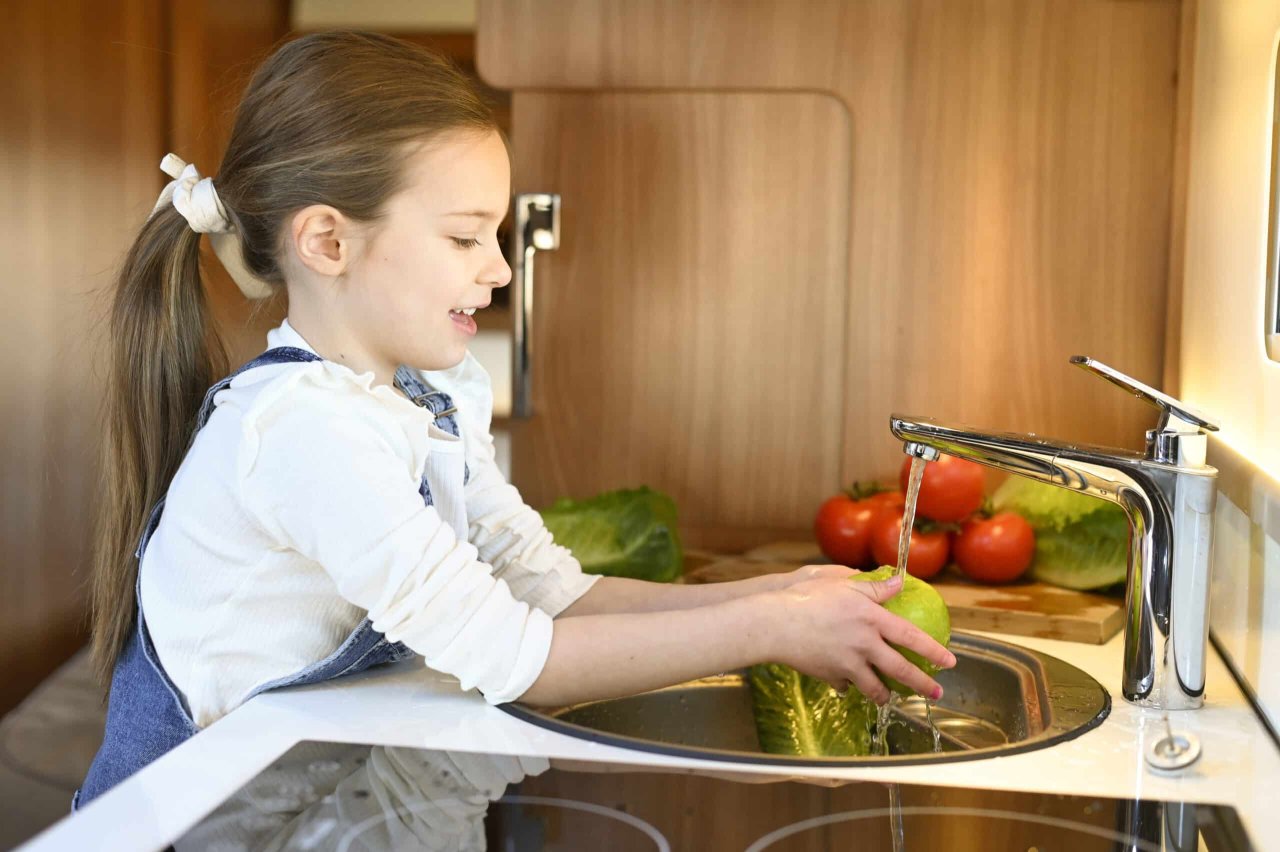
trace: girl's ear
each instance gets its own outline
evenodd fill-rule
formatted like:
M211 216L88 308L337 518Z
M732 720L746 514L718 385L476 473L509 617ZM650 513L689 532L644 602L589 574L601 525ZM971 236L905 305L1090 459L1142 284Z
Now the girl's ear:
M326 205L312 205L294 213L289 230L291 251L305 268L323 277L337 277L348 271L354 259L359 236L353 222L333 207Z

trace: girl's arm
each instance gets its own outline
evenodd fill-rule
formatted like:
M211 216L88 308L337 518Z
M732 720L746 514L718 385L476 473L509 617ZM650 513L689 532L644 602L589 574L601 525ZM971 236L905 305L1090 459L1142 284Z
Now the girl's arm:
M837 576L821 576L780 590L674 611L594 615L556 619L550 653L537 679L519 699L530 704L556 706L628 695L766 661L781 662L842 688L851 683L878 704L888 699L888 692L872 668L903 682L927 697L940 698L941 689L936 682L890 647L890 643L910 648L944 669L956 664L954 656L913 624L886 611L880 604L901 589L900 577L876 583L850 583Z
M851 571L838 566L808 566L789 573L766 575L739 582L687 586L585 575L569 550L556 544L537 512L525 504L518 490L508 483L497 466L492 435L486 430L488 397L481 393L468 408L472 417L480 416L476 424L464 414L466 437L474 447L467 457L471 476L465 489L470 541L477 549L480 560L493 566L493 575L507 583L516 597L557 617L668 611L700 607L783 588L831 572L846 577Z
M596 615L682 610L718 604L748 596L783 590L797 583L824 577L847 577L854 573L851 569L835 565L809 565L789 572L767 574L739 581L691 585L661 583L614 577L602 577L583 595L555 617L560 618Z

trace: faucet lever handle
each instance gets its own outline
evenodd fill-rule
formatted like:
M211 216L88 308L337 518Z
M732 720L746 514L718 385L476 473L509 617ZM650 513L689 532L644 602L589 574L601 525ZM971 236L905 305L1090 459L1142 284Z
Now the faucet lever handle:
M1174 417L1188 426L1209 431L1218 431L1219 425L1203 413L1093 358L1078 355L1070 357L1070 362L1122 388L1163 411L1159 426L1160 431L1181 431L1175 428L1170 428L1169 420Z

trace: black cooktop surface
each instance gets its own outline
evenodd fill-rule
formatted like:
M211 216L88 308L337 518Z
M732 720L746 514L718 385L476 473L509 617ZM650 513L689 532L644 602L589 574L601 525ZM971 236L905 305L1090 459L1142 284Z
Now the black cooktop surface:
M178 850L429 850L484 849L518 852L538 850L698 850L702 852L818 852L825 850L1018 850L1088 852L1092 850L1209 850L1215 852L1252 849L1234 810L1226 806L812 779L682 770L394 747L305 742L281 756L174 844Z

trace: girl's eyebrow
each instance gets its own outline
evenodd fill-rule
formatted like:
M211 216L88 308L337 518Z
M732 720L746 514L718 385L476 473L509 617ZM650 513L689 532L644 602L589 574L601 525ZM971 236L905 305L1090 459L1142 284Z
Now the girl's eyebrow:
M460 211L443 214L447 217L462 217L479 218L485 220L501 220L506 213L496 213L488 211L478 210L473 211Z

